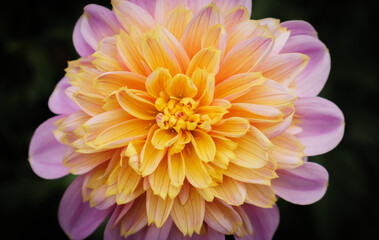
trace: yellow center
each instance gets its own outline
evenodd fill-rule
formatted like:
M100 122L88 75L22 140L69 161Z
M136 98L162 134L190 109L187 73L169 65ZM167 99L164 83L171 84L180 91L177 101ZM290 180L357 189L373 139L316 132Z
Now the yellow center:
M160 113L156 115L156 121L159 127L163 129L173 129L178 133L182 130L194 130L197 126L200 121L200 115L195 113L195 110L197 106L197 102L191 98L187 97L180 99L175 98L171 97L168 99L161 97L155 101L155 106Z

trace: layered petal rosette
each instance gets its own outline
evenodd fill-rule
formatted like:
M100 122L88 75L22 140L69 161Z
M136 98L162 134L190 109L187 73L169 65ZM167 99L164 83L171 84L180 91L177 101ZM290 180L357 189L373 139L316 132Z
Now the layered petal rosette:
M310 24L302 21L292 21L281 23L276 19L250 20L251 0L200 0L196 1L174 0L112 0L113 10L97 5L88 5L75 27L73 37L75 48L81 57L77 60L69 62L65 76L58 84L49 101L49 107L57 116L46 121L36 131L30 144L29 161L35 173L44 178L58 178L70 173L78 176L63 195L59 210L60 225L71 239L84 239L109 217L103 238L108 240L125 239L224 239L224 235L234 235L236 239L272 239L279 222L279 215L276 203L278 197L297 204L310 204L320 199L326 191L328 179L327 170L315 163L307 162L306 157L324 153L334 148L341 140L344 130L344 117L338 107L329 101L317 96L326 82L330 68L329 52Z

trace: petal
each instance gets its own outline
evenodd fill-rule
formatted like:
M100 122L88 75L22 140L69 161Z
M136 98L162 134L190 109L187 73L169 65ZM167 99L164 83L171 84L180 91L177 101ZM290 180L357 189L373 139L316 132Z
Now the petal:
M237 117L233 117L228 119L223 120L218 123L214 125L212 125L212 133L220 134L220 135L233 138L237 138L241 137L245 135L249 129L250 126L249 121L243 118Z
M217 24L223 24L223 18L221 13L215 4L211 3L198 12L192 19L189 23L184 32L180 42L184 48L187 52L189 57L192 58L201 48L201 41L202 37L207 31L210 28Z
M271 166L274 164L271 164L259 169L250 169L242 167L233 163L229 163L228 167L225 172L225 175L240 181L247 183L252 183L265 185L269 185L271 184L270 179L276 178L278 176L276 175L274 166Z
M229 177L224 176L223 178L223 182L218 185L215 187L213 187L214 194L217 198L221 199L227 203L227 204L234 205L240 205L244 203L246 196L246 188L244 183L233 179Z
M180 41L185 29L191 20L193 15L192 14L191 10L184 6L178 6L178 7L169 13L166 17L164 22L164 26L173 34L178 41Z
M268 163L268 154L273 146L269 139L257 129L251 126L247 134L242 137L233 140L238 144L238 147L234 150L235 158L231 159L231 162L240 166L247 168L254 168L252 169L260 168L264 166Z
M182 72L180 65L173 51L169 47L163 40L159 33L155 32L156 33L146 33L142 40L142 49L143 55L149 67L153 71L160 67L165 68L169 70L171 75L173 76L177 74Z
M145 195L142 195L142 196L135 200L133 203L132 207L128 210L127 214L124 215L120 221L120 231L122 235L126 238L127 238L131 235L136 233L139 234L138 232L144 233L145 232L141 231L147 224L148 220L147 221L146 202ZM136 235L134 239L141 239L141 236L137 235ZM130 239L133 239L133 235L132 237Z
M152 125L150 121L146 121L138 119L131 119L133 120L128 120L115 125L108 128L101 132L92 143L99 148L114 148L119 147L126 146L130 141L138 139L142 139L147 136L149 129Z
M273 180L272 185L274 190L276 194L286 200L296 204L304 205L311 204L321 199L325 193L327 188L328 182L328 173L322 166L315 163L305 162L303 165L294 169L280 170L276 171L280 178Z
M216 148L213 139L205 132L201 130L196 130L196 129L191 132L192 133L192 137L191 141L198 156L201 160L205 162L209 162L213 161L214 158L216 153Z
M66 95L65 92L66 89L71 86L67 77L64 77L59 81L49 99L48 104L49 108L53 113L58 114L63 114L68 115L79 110L78 106L75 103L75 102Z
M271 186L260 185L256 184L245 184L246 188L246 198L245 202L249 204L255 205L255 206L263 208L272 208L275 203L277 200L276 198L275 193Z
M194 98L195 100L199 98L199 105L203 105L205 106L210 105L213 100L214 93L215 87L215 81L214 74L208 73L208 71L204 69L196 68L196 69L192 74L192 80L195 85L198 89L197 94Z
M183 74L176 74L173 79L167 82L166 91L169 96L174 97L181 99L187 97L192 98L197 95L198 90L193 82L191 78Z
M207 202L205 206L206 211L205 215L204 220L211 228L226 235L232 234L236 232L238 226L242 225L242 220L240 216L237 211L236 211L230 206L224 203L217 199L212 202Z
M220 67L221 51L220 51L213 47L208 47L210 48L205 48L196 53L196 54L191 60L188 67L186 74L188 76L192 76L195 70L199 68L200 69L204 69L209 73L217 73Z
M153 120L155 119L158 112L154 104L147 100L139 96L138 96L128 89L124 88L120 90L116 93L117 100L122 108L130 114L140 119L147 120Z
M107 96L123 87L127 87L129 89L135 89L144 91L145 87L146 77L137 73L132 72L120 71L115 71L111 72L107 72L99 76L95 81L94 86L96 90L102 93Z
M302 128L302 132L296 135L300 141L305 147L304 153L310 156L326 153L336 147L343 137L345 124L343 114L339 108L333 103L325 99L317 97L312 98L300 98L295 101L295 113L298 117L296 118L301 122L297 125Z
M231 9L233 9L240 6L245 7L248 12L249 16L251 15L252 5L252 0L213 0L216 4L221 10L224 14Z
M91 57L95 58L95 59L91 61L91 62L98 71L94 71L94 69L89 69L95 72L91 74L95 75L94 79L95 78L99 75L99 70L101 72L122 71L128 68L121 64L118 60L118 51L116 43L116 38L115 36L111 36L103 39L99 44L99 46L96 52L89 57Z
M185 163L186 177L190 184L197 188L205 188L209 186L212 182L212 178L210 176L203 163L200 159L197 154L194 154L195 150L193 146L191 144L187 144L186 148L183 151L183 156Z
M187 235L191 236L195 232L200 234L200 230L203 223L205 212L205 202L203 198L199 195L195 188L191 188L190 191L188 200L184 204L180 203L179 198L175 199L173 207L171 212L171 216L177 227L179 228L183 235Z
M158 0L127 0L139 6L145 10L153 17L154 17L155 11L156 1Z
M239 6L237 7L232 9L228 11L228 13L225 17L226 30L227 29L231 29L236 25L242 22L247 21L250 19L250 15L245 7L241 6Z
M70 239L83 239L87 237L109 216L113 210L113 207L106 210L99 210L95 208L91 208L88 202L83 202L82 192L82 188L84 176L80 176L74 180L65 192L60 203L58 214L59 220L60 225Z
M152 72L147 79L145 85L146 83L146 88L149 94L154 97L158 99L161 95L160 94L165 92L165 88L166 82L170 81L172 78L168 70L163 68L158 68Z
M89 115L94 116L98 114L104 113L104 109L102 108L104 104L103 98L99 96L92 94L87 94L83 92L76 92L73 94L73 98L75 102L80 108L82 110Z
M254 206L255 205L245 204L243 208L249 218L253 228L253 236L248 236L242 239L253 240L271 240L273 237L278 227L279 223L279 211L276 205L273 206L273 208L262 208ZM239 240L241 238L236 238Z
M281 23L280 25L283 27L287 28L287 30L291 31L290 37L296 36L299 35L305 35L312 36L316 38L317 38L317 33L313 26L307 22L299 20L293 20L291 21L286 21Z
M168 171L168 164L166 158L165 159L161 161L155 171L148 176L150 186L153 193L158 197L164 200L168 199L167 198L167 195L169 191L170 184L170 180ZM157 223L156 221L156 225L160 225Z
M120 31L121 27L114 14L112 11L102 6L94 4L89 4L84 8L84 12L83 17L81 23L80 29L82 36L84 39L92 49L97 50L99 45L100 41L106 37L115 35Z
M176 153L178 154L168 155L168 165L169 177L172 185L179 187L182 186L185 178L185 164L184 159L182 153Z
M75 48L77 52L80 56L85 57L90 55L95 52L95 49L90 46L84 38L83 34L81 33L81 29L83 18L83 16L81 16L75 25L73 35L73 43Z
M163 199L160 196L154 195L152 191L147 191L146 198L146 208L148 219L148 224L155 223L155 224L158 228L162 227L165 222L167 219L170 213L174 203L174 200L169 198Z
M113 10L118 20L126 31L129 31L130 26L133 25L137 26L141 31L147 31L154 28L155 22L151 15L145 10L139 6L131 2L124 0L112 0Z
M234 75L241 73L249 72L252 68L265 58L272 48L273 39L269 37L258 36L260 37L254 37L250 39L244 41L235 46L225 57L221 65L220 70L216 76L216 84Z
M295 80L295 91L297 96L304 97L310 97L317 96L322 89L329 75L330 69L330 55L328 50L324 44L321 41L314 37L306 35L297 35L299 36L290 37L284 47L281 51L281 53L301 53L307 55L310 59L306 67Z
M225 29L223 24L218 24L208 29L202 38L201 43L201 48L213 47L221 51L221 55L223 58L225 50L227 41L227 33Z
M178 138L179 136L180 135L176 132L170 129L159 129L157 130L156 130L153 136L151 141L153 146L157 149L164 149L174 144Z
M154 224L150 225L147 229L146 234L144 239L147 240L166 240L168 237L170 233L171 228L173 223L173 220L169 217L161 227L159 228Z
M29 161L32 168L35 173L39 176L43 178L50 179L59 178L68 174L70 169L63 166L63 157L67 147L56 140L54 136L53 132L56 128L54 123L62 118L61 116L57 116L47 120L38 127L34 133L29 148Z

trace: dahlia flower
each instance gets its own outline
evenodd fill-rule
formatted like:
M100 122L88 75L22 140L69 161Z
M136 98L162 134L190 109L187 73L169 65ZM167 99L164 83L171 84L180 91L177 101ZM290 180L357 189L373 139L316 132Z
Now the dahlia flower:
M307 161L307 157L322 154L334 148L341 140L344 130L344 116L335 104L317 96L328 78L330 67L329 52L311 25L303 21L290 21L281 23L276 19L250 20L251 0L200 0L196 1L174 0L112 0L113 10L94 4L86 6L74 29L73 40L80 59L69 62L65 76L59 83L49 99L49 107L56 116L41 124L32 137L29 153L30 164L36 174L49 180L71 174L78 175L63 195L58 212L61 227L71 239L84 239L109 217L103 239L224 239L224 235L233 235L237 239L271 240L279 223L279 213L276 204L278 197L296 204L311 204L324 196L328 182L328 173L321 165Z

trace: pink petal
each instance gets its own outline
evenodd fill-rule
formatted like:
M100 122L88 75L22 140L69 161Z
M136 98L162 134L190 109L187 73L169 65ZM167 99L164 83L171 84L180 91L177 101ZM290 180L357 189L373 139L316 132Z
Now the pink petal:
M253 235L246 236L245 238L239 238L236 236L234 237L238 240L271 240L275 233L279 224L279 211L276 205L273 206L273 208L260 208L253 205L248 204L244 204L242 207L248 216L253 228Z
M87 43L87 42L84 38L81 32L81 28L83 17L82 15L77 22L74 28L73 37L73 43L76 50L81 57L89 56L90 55L96 51Z
M172 225L173 221L171 217L169 217L165 222L161 228L157 228L155 224L152 224L147 228L146 235L144 239L147 240L166 240L170 232Z
M317 37L317 33L311 24L307 22L299 20L294 20L290 21L287 21L280 24L281 26L287 28L287 30L291 31L290 37L293 37L299 35L306 35L314 37L318 38Z
M63 196L59 207L58 216L60 224L65 233L69 236L70 239L83 239L87 237L109 216L113 210L113 207L106 210L99 210L96 208L91 208L88 202L83 202L82 193L82 186L84 178L84 175L81 175L74 180L65 192Z
M287 42L281 51L281 53L301 53L307 55L310 59L306 67L295 80L295 92L297 96L304 97L311 97L316 96L319 94L328 78L330 70L330 55L328 50L324 44L318 39L312 36L306 35L298 35L289 38Z
M276 194L286 200L293 203L302 205L311 204L317 201L322 198L326 191L328 182L328 173L322 166L315 163L306 162L301 166L294 169L280 170L276 170L279 178L272 180L272 186Z
M128 0L131 2L137 5L138 5L144 9L154 18L156 2L158 0Z
M84 9L85 12L79 20L74 30L74 44L78 52L82 56L86 56L94 52L93 50L97 50L99 45L100 41L106 37L115 35L119 32L121 28L113 12L110 10L102 6L94 4L89 4ZM80 52L83 51L83 54Z
M59 81L49 99L48 104L49 107L52 112L56 114L60 114L69 115L74 112L75 112L80 109L79 108L74 101L69 98L66 94L65 92L67 88L73 86L67 81L69 81L67 77L64 77Z
M249 14L249 16L251 15L252 5L252 0L214 0L213 2L217 3L216 4L223 12L224 13L234 8L242 6L246 8Z
M183 235L181 231L174 225L173 225L171 229L171 231L167 240L223 240L225 239L225 235L222 234L207 226L207 235L199 235L195 233L190 238L188 235L184 236Z
M47 120L38 127L35 132L31 140L29 148L29 161L34 172L40 177L48 179L52 179L59 178L68 174L70 169L63 167L63 156L67 148L67 147L56 140L53 132L56 128L54 123L58 120L62 118L62 116L57 116Z
M343 114L339 108L333 103L325 99L318 97L312 98L300 98L295 101L295 114L301 122L297 125L302 128L302 132L296 135L301 142L305 147L304 153L310 156L326 153L336 147L343 137L345 124Z

